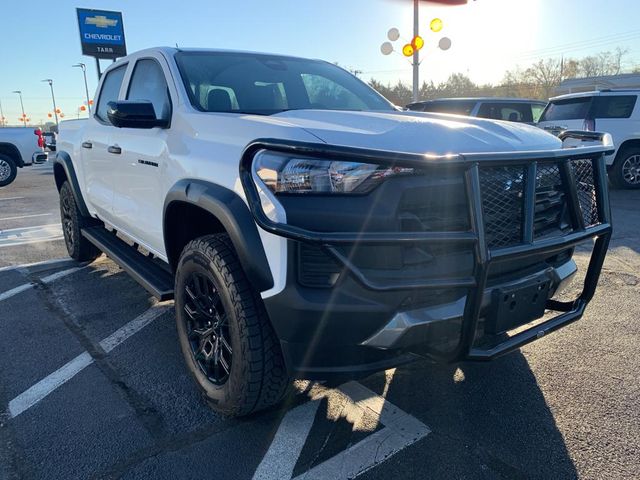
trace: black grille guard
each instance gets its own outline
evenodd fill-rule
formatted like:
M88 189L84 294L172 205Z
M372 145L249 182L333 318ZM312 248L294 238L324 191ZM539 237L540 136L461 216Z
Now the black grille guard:
M378 291L424 289L460 288L468 290L459 342L455 349L430 355L440 361L475 360L489 360L514 350L579 319L594 294L612 233L611 217L604 155L614 152L612 145L601 145L540 151L531 151L437 155L428 155L356 148L322 144L268 139L260 139L248 145L243 152L240 164L240 178L251 211L257 224L267 232L287 238L319 245L345 268L365 288ZM470 229L466 231L414 232L317 232L273 221L263 211L259 192L254 180L252 165L255 155L262 150L322 159L366 162L386 166L417 168L463 176L467 196ZM572 247L591 238L596 238L581 293L575 300L566 303L549 299L545 308L560 314L516 334L494 346L485 348L474 347L483 294L487 283L489 265L542 253L552 254ZM379 245L429 243L452 243L469 246L474 252L473 274L469 277L443 278L398 284L380 284L371 281L335 247L353 243ZM500 248L489 248L486 241L483 202L480 181L480 167L526 165L527 176L523 191L522 243ZM571 232L561 236L538 239L534 239L535 188L536 170L539 162L556 163L562 174L572 226ZM592 166L599 223L586 227L581 208L573 170L570 165L571 160L589 160ZM594 132L564 131L561 139L571 138L583 142L606 142L608 135Z

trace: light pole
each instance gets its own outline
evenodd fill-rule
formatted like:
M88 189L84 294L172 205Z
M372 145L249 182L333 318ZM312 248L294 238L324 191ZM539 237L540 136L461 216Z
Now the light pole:
M468 0L413 0L413 37L410 43L406 43L402 48L402 54L406 57L412 57L413 82L412 97L414 102L419 101L419 71L420 63L419 52L423 47L425 43L424 39L419 35L419 5L420 1L444 5L461 5L466 4ZM396 51L391 43L400 39L400 31L396 28L391 28L387 34L388 41L383 43L380 48L382 55L389 55ZM430 24L430 30L436 33L442 31L442 21L438 18L434 18ZM448 50L451 46L451 40L447 37L442 37L438 43L438 48L442 50Z
M51 91L53 105L56 127L58 127L58 121L57 110L53 88L53 80L51 79L45 79L41 81L43 82L47 82L49 84Z
M417 102L419 99L419 68L420 64L419 59L419 49L414 47L413 60L413 102ZM419 38L419 0L414 0L414 13L413 38Z
M82 69L84 80L86 96L87 105L89 116L91 116L91 108L88 89L86 73L86 66L85 64L80 62L81 63L74 64L73 67L78 67Z
M22 92L18 90L11 92L19 95L22 113L22 118L25 129L27 126L26 119L26 115L24 111L22 96L21 94Z

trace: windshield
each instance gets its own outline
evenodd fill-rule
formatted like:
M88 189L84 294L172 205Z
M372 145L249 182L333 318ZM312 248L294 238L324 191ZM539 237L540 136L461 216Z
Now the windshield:
M175 57L179 70L193 106L201 111L261 114L267 115L287 110L306 109L355 110L362 111L384 110L389 111L394 110L391 104L371 88L352 75L340 68L327 62L245 53L213 52L178 52Z

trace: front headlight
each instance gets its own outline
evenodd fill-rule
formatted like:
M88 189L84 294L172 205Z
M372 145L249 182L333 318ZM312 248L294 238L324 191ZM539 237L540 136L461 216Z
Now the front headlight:
M370 192L384 180L393 176L413 174L414 168L390 167L367 163L331 160L323 160L263 151L256 155L253 163L256 174L273 193L313 194L318 193L353 194L362 194Z

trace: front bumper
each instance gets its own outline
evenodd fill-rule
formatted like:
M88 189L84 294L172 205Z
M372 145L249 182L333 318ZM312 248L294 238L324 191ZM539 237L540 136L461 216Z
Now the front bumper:
M305 377L322 377L331 374L367 373L411 360L417 354L441 361L488 360L516 349L580 318L594 294L612 231L604 159L611 146L601 146L543 151L453 155L440 157L270 140L264 140L248 145L241 162L240 175L255 222L266 231L290 239L288 288L276 296L265 299L265 305L279 337L291 369ZM468 229L452 231L320 231L275 221L265 214L252 169L253 156L264 149L307 157L376 163L389 166L414 167L435 174L463 178ZM360 245L377 247L414 245L458 247L469 252L470 266L468 273L443 270L441 275L404 279L374 277L356 264L343 248ZM494 290L527 281L527 276L548 276L550 288L544 309L556 315L510 336L493 335L489 342L482 325ZM513 242L489 236L487 230L496 219L485 215L490 208L483 179L487 172L522 168L518 240ZM560 177L570 225L561 235L537 236L536 216L539 172L553 167ZM344 269L338 281L329 292L300 286L291 267L296 261L292 251L300 244L317 245ZM582 291L574 301L561 303L552 297L575 272L575 264L569 258L575 245L594 239L594 244ZM531 268L501 276L494 273L505 265L514 265L531 258ZM589 190L585 189L577 168L589 170ZM418 308L406 301L408 294L424 297ZM513 187L505 183L505 190Z

